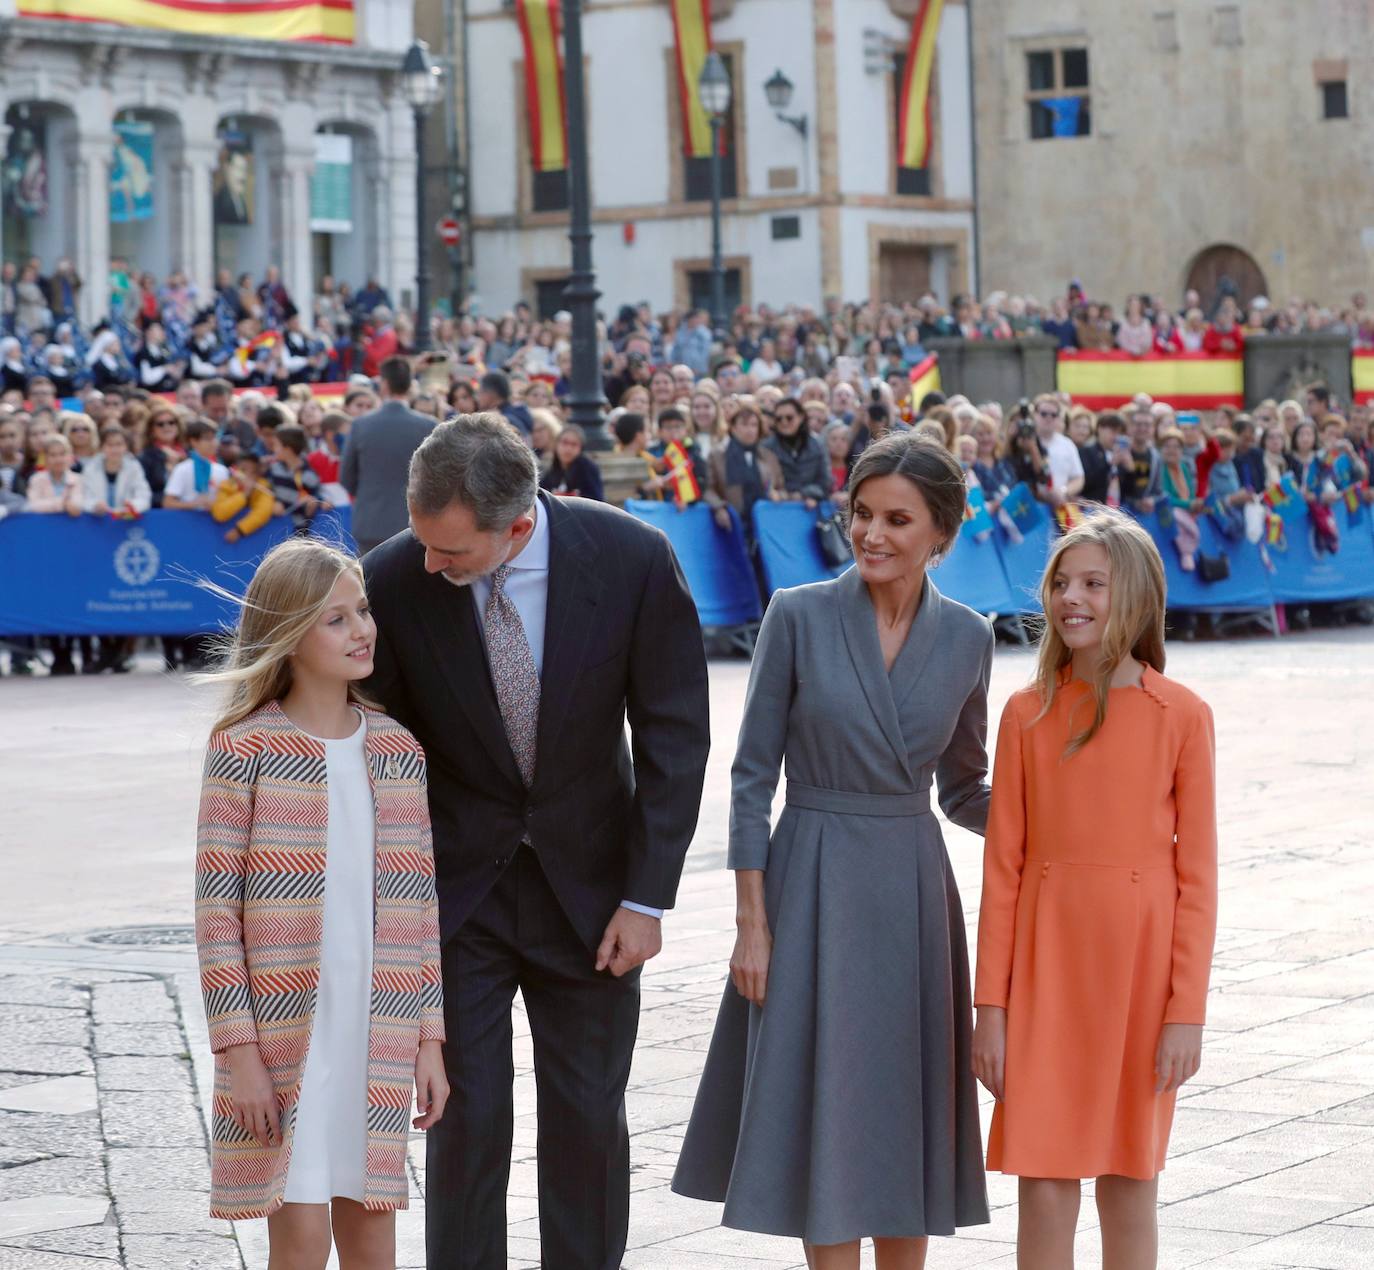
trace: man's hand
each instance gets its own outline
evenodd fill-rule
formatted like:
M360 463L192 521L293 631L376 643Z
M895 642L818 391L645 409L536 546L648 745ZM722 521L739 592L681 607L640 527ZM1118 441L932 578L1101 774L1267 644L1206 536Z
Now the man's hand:
M609 970L616 977L621 977L658 954L662 946L661 919L619 906L607 927L596 956L596 971Z

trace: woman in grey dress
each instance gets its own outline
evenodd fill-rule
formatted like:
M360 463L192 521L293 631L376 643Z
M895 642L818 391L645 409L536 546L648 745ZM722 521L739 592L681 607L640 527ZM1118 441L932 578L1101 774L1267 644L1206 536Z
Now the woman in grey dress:
M965 481L957 464L944 449L908 433L887 436L860 456L850 480L855 567L837 580L776 593L760 630L733 771L729 866L736 871L739 929L731 972L672 1188L682 1195L725 1202L725 1226L801 1238L814 1270L858 1270L860 1239L874 1238L879 1270L908 1270L925 1264L926 1236L988 1221L976 1088L970 1065L972 1010L963 912L929 793L934 778L941 808L953 822L982 834L987 812L986 697L994 637L986 619L939 594L925 567L952 545L963 519ZM785 761L786 805L770 841L770 806Z

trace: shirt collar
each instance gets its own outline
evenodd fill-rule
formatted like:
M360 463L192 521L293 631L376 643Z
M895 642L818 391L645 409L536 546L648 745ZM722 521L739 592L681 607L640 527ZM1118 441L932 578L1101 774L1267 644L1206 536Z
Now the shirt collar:
M549 567L550 547L550 538L548 517L540 499L536 498L534 509L534 526L527 544L521 552L508 562L509 568L539 571L547 571Z

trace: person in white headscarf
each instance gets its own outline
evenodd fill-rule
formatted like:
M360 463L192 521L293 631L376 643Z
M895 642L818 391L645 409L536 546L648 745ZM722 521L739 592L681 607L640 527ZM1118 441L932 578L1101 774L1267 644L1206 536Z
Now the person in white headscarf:
M113 330L107 328L97 332L86 354L86 363L91 373L94 386L102 390L111 385L128 383L132 376L123 356L119 338Z
M29 377L29 370L24 361L21 341L15 336L0 337L0 392L18 389L21 393L27 391L27 384Z

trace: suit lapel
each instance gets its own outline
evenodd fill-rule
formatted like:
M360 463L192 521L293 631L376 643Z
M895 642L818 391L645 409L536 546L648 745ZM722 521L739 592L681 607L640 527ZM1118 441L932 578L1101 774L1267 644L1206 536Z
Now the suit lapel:
M891 690L899 720L904 705L919 680L934 649L940 620L941 595L927 574L919 608L905 642L894 664L891 676Z
M542 506L549 519L550 550L535 778L536 786L544 769L543 756L552 753L568 714L578 672L584 664L596 624L596 609L604 589L594 566L599 548L589 534L578 524L575 515L559 499L540 494Z
M523 782L510 745L492 686L486 651L478 625L472 591L469 586L455 587L439 575L424 574L420 585L429 591L417 606L434 648L434 659L459 705L484 743L491 759L518 788L523 788Z
M905 770L908 766L906 746L902 736L891 684L885 667L874 614L869 594L856 569L851 569L836 582L840 600L841 624L851 661L871 710L888 742Z

